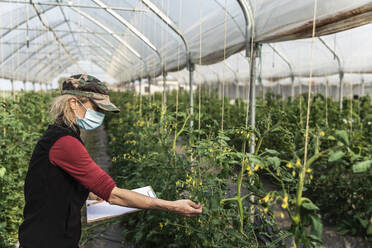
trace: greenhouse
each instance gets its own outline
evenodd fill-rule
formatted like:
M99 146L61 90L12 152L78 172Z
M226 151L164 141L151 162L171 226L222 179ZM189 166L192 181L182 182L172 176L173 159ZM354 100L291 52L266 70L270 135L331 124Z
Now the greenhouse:
M0 247L72 247L67 231L74 211L79 211L77 240L81 248L122 247L372 247L372 0L349 1L285 0L260 1L252 0L0 0L0 242ZM35 162L40 147L52 150L59 141L55 140L46 148L43 142L51 126L56 126L61 115L52 116L61 94L65 99L72 117L71 127L79 127L76 138L89 158L78 155L80 160L88 159L112 184L108 196L97 189L105 184L81 169L76 176L70 172L78 168L79 161L67 169L53 160L50 152L46 153L46 166L58 165L51 169ZM133 203L119 204L111 200L116 189L137 189L150 185L158 198L151 201L181 202L185 198L191 207L203 211L187 219L183 213ZM87 217L90 193L109 204L139 208L143 210L91 223ZM77 210L71 193L61 194L61 200L51 195L61 176L72 185L71 192L78 192L77 186L87 192ZM61 230L54 221L61 220L66 232L49 234L47 230ZM101 127L93 121L79 125L88 119L88 114L104 122ZM24 232L35 222L33 242ZM90 178L95 187L85 186L84 175ZM52 213L51 209L58 201L63 205ZM80 108L79 101L85 109L80 118ZM35 179L35 169L42 180ZM31 210L38 217L32 220ZM98 101L95 94L105 97ZM74 147L72 141L64 147Z

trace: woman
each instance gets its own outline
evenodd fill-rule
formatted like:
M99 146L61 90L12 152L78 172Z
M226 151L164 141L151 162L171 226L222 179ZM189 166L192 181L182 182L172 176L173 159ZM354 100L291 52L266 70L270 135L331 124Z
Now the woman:
M51 112L54 117L54 124L50 125L37 144L31 158L25 182L24 192L25 196L24 220L19 229L19 239L21 248L77 248L81 233L80 211L90 192L111 204L144 209L154 209L171 211L184 216L194 216L202 213L202 206L189 200L168 201L149 197L124 189L118 188L111 178L91 159L80 137L80 129L91 130L96 128L102 124L104 117L104 111L120 112L118 108L110 102L107 88L104 84L94 77L88 75L81 74L72 76L63 82L62 89L62 95L56 98L52 105Z

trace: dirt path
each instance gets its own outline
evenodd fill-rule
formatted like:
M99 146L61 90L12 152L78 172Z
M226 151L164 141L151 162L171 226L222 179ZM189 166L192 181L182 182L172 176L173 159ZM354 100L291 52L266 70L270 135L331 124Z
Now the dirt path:
M133 247L132 245L126 244L121 234L123 229L117 221L112 224L112 221L108 222L99 222L88 225L86 223L86 219L83 219L82 223L83 227L83 234L82 236L84 240L82 248L104 248L108 247L113 248ZM81 136L85 143L87 149L92 159L106 171L109 169L112 164L111 161L111 157L107 153L107 136L103 126L102 126L92 131L82 131ZM82 216L86 216L86 211L85 206L82 211ZM90 229L84 232L88 228ZM88 239L88 242L84 242Z

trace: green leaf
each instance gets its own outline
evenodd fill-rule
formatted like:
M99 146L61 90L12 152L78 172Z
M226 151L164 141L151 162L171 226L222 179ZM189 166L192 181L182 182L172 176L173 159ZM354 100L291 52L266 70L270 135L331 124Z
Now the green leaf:
M316 205L311 202L305 201L307 202L303 202L302 205L302 207L308 210L319 210L319 209Z
M266 147L265 152L271 155L276 156L277 156L281 154L277 151L272 149L267 149Z
M269 157L267 160L270 164L276 166L274 167L279 167L280 165L280 159L277 157Z
M367 235L372 235L372 224L369 224L367 231Z
M342 151L335 151L337 152L332 152L328 155L330 155L328 160L329 162L333 162L338 160L342 158L343 156L344 158L345 153Z
M360 162L359 162L353 165L353 172L356 173L360 173L367 172L367 171L372 169L372 160L368 160Z
M5 175L6 171L7 170L3 167L1 167L0 170L0 178L1 178Z
M347 131L343 130L337 130L335 133L336 139L343 143L343 144L348 145L349 145L349 141Z
M322 239L323 227L323 225L319 216L314 216L312 215L310 216L311 220L311 225L312 229L311 230L311 234L315 236L320 240Z

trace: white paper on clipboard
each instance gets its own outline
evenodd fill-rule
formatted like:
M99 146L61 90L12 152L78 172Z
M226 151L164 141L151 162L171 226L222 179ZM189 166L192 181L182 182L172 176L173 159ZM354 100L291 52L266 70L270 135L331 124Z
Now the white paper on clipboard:
M110 205L107 201L103 201L99 203L98 204L96 200L87 200L86 202L87 214L87 222L90 223L96 221L102 220L134 212L139 211L142 209L124 207L116 205ZM151 186L147 186L145 187L144 187L132 190L132 191L143 194L150 197L157 198L156 195Z

